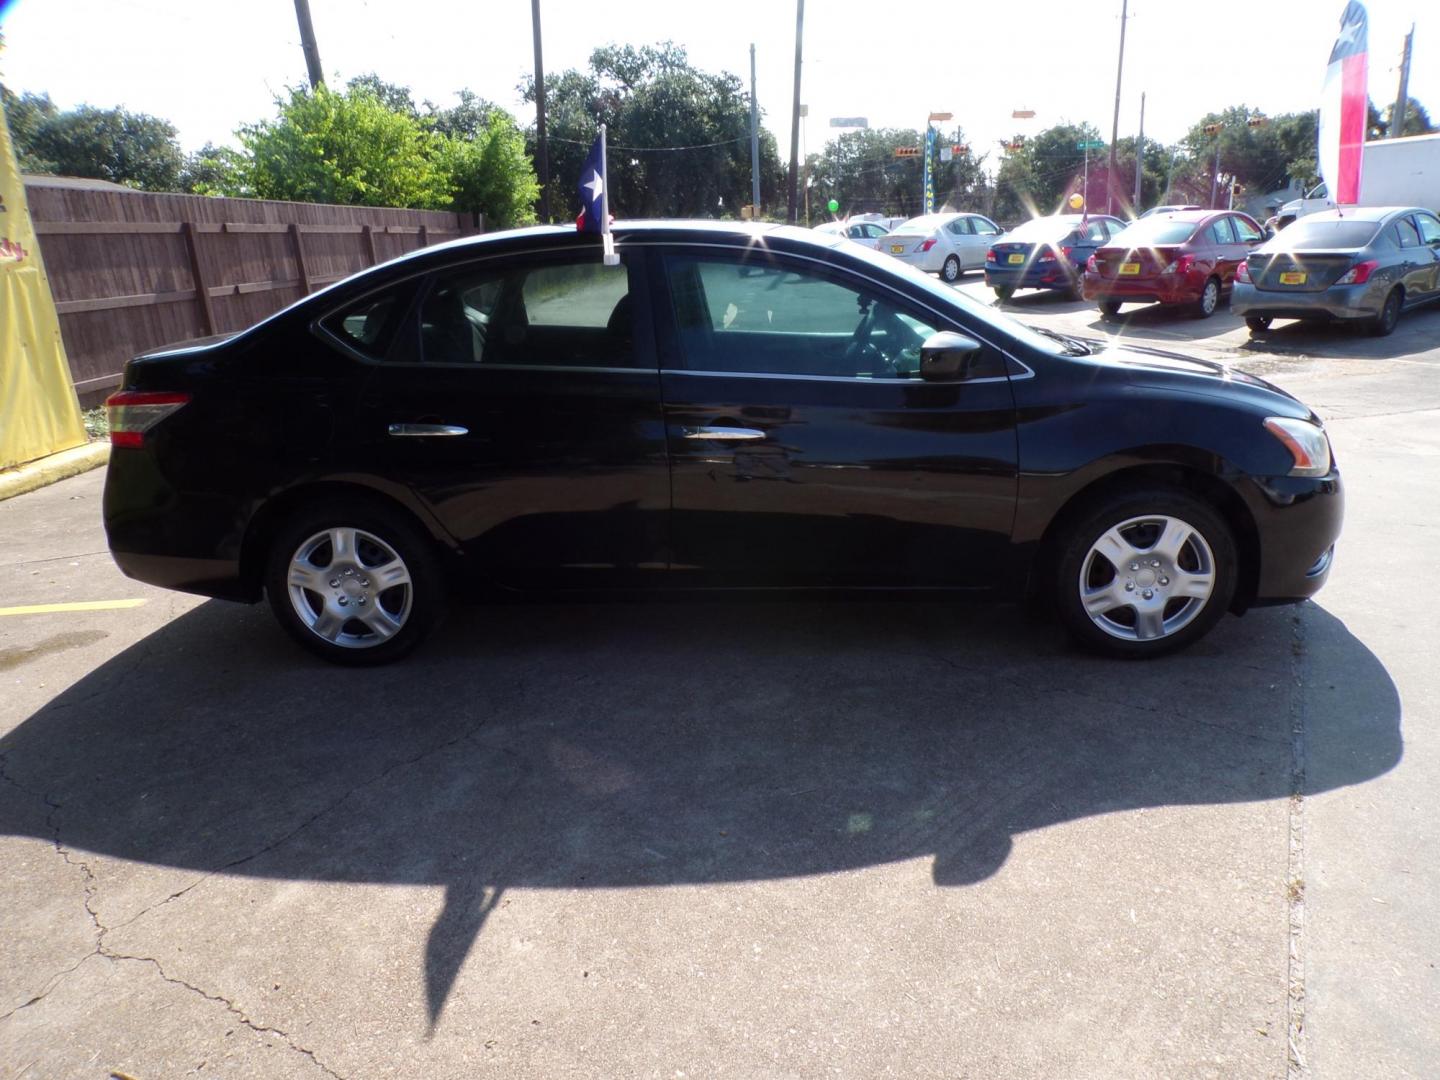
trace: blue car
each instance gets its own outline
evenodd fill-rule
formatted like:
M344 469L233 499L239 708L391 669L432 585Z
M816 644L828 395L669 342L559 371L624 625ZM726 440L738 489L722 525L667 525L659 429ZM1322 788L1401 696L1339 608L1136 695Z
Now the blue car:
M1001 301L1007 300L1017 288L1060 289L1073 299L1080 299L1081 278L1087 261L1092 253L1125 227L1125 223L1114 217L1099 215L1064 214L1032 219L991 244L985 260L985 281Z

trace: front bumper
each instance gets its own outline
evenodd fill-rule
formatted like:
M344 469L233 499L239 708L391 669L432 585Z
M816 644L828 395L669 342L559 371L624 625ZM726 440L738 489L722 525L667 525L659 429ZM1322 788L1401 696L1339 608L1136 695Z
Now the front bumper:
M1329 475L1319 478L1283 477L1254 478L1246 483L1242 492L1257 525L1258 569L1252 603L1260 606L1297 602L1315 595L1325 584L1331 568L1335 546L1340 535L1344 516L1344 497L1339 471L1333 467Z
M1350 286L1334 286L1315 292L1260 290L1252 283L1235 282L1230 302L1232 313L1242 316L1307 319L1369 319L1378 315L1385 298L1384 290L1376 291L1369 283Z

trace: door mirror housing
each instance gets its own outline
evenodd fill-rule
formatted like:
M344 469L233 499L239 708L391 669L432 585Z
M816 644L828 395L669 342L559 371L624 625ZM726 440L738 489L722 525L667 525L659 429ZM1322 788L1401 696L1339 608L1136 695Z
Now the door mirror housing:
M979 342L966 335L950 331L942 331L929 336L922 345L919 371L921 378L927 381L956 381L963 378L970 360L979 353L981 346Z

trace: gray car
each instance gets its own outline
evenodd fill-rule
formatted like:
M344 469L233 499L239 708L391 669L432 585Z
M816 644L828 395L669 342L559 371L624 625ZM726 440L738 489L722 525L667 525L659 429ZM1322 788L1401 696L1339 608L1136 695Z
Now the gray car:
M1231 298L1231 312L1244 317L1251 333L1264 332L1275 318L1360 322L1378 337L1392 333L1402 311L1440 299L1440 218L1427 209L1395 207L1362 208L1352 207L1319 212L1302 218L1255 250L1237 270Z

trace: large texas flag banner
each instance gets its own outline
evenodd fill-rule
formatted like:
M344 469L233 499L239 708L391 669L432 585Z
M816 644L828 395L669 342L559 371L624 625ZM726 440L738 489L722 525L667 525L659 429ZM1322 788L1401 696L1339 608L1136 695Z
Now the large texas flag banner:
M1368 117L1367 44L1367 12L1359 0L1350 0L1342 14L1340 31L1331 53L1320 104L1318 132L1318 164L1331 199L1338 205L1356 204L1359 198L1363 151Z

